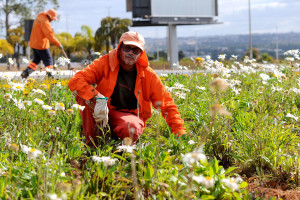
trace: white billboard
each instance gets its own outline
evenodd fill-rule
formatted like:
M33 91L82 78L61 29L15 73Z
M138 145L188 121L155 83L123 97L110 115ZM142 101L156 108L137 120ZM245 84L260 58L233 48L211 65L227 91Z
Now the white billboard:
M151 0L151 16L154 17L213 17L217 15L216 10L216 0Z

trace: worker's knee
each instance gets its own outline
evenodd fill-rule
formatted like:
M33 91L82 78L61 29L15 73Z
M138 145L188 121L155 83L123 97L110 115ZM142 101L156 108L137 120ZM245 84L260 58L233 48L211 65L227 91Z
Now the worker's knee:
M142 125L135 122L124 122L119 124L113 129L113 133L119 137L119 138L123 140L125 137L129 137L132 138L133 142L134 142L139 139L143 131L142 129Z

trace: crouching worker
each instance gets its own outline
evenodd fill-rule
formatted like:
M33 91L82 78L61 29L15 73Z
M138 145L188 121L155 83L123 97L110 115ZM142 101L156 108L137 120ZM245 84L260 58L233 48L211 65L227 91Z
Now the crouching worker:
M159 77L148 65L148 59L144 47L145 42L143 36L136 32L129 31L123 34L119 41L118 47L107 54L96 60L81 71L75 74L68 83L69 88L75 95L77 103L86 107L81 113L83 129L88 145L93 146L93 142L97 141L97 137L102 136L97 124L104 127L108 124L113 135L123 140L126 137L131 137L134 143L138 140L142 133L145 127L145 123L152 115L151 103L156 108L161 110L162 114L170 128L172 133L178 136L185 134L184 123L170 94L163 85ZM97 84L96 89L91 84Z
M32 49L33 49L33 53L34 57L32 61L24 71L22 72L21 77L23 78L27 78L31 73L37 69L37 66L40 62L42 60L45 67L49 69L53 68L53 62L50 51L49 47L50 47L49 41L54 45L60 48L61 49L63 49L63 47L60 42L59 42L55 36L50 24L51 21L57 19L57 13L54 9L50 9L46 12L40 13L34 21L31 33L29 44ZM48 76L50 77L52 76L51 72L50 72L46 70Z

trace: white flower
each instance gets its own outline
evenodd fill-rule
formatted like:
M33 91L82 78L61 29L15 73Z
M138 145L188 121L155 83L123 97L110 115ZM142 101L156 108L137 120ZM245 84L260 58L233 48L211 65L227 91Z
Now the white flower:
M61 200L61 198L59 198L57 194L53 193L54 194L48 194L49 199L52 200Z
M223 60L225 59L226 55L227 54L222 54L218 56L218 59Z
M100 57L101 57L101 53L99 52L94 52L94 54Z
M59 57L57 61L57 64L60 66L64 66L67 62L67 64L70 63L70 59L68 59L64 57Z
M290 62L293 62L294 60L294 58L292 57L287 57L284 59Z
M264 73L260 74L260 77L265 81L269 80L271 78L266 74L262 74Z
M26 84L20 83L16 83L11 82L7 83L11 86L11 90L14 91L20 91L24 89L25 85Z
M175 95L180 99L185 99L186 95L186 93L182 92L175 92Z
M12 97L13 96L9 93L8 93L4 95L4 98L8 100L10 100Z
M13 65L14 63L13 59L12 58L8 58L8 60L9 64Z
M196 181L196 182L201 184L202 185L207 188L211 188L215 186L215 182L214 178L208 176L206 177L202 176L204 175L201 175L197 176L193 176L192 179Z
M236 94L234 95L239 95L240 94L240 90L242 89L238 89L234 87L233 86L232 91Z
M52 107L48 105L44 105L43 104L42 109L47 110L52 110Z
M117 160L118 159L114 159L110 157L104 157L92 156L93 161L97 163L103 162L105 167L114 165Z
M58 101L55 105L55 110L62 110L60 111L65 110L65 105L62 103L58 103Z
M192 140L191 140L187 143L190 144L194 144L196 143Z
M226 186L231 189L231 190L236 191L239 189L240 185L240 184L242 181L243 180L239 177L235 178L226 178L221 180L221 182L223 182L225 186Z
M1 169L0 167L0 175L2 175L6 173L5 171L8 169L5 168ZM0 54L0 56L1 56L1 55Z
M123 146L118 146L117 149L121 151L126 151L124 152L132 153L133 151L134 148L135 150L135 145L131 146L127 145L121 145Z
M34 102L40 105L43 105L44 103L41 99L37 99L37 98L33 100Z
M159 75L162 77L168 77L168 74L163 73Z
M23 104L29 106L33 105L32 104L32 101L23 101Z
M65 177L66 176L65 172L63 172L59 175L62 177Z
M40 155L43 153L39 150L31 148L28 153L27 156L29 159L35 159Z
M36 93L42 94L46 96L46 94L43 90L39 89L33 89L30 95L32 95Z
M298 55L299 51L299 49L295 49L297 50L289 50L284 53L284 55L288 55L296 57Z
M235 55L231 55L232 58L236 60L237 60L237 56Z
M23 145L21 143L20 147L21 145L21 149L23 153L28 154L31 148L27 147L29 146Z
M25 64L28 64L30 62L25 58L22 59Z
M0 60L2 58L3 54L1 52L0 55Z
M85 106L82 106L78 104L73 104L72 108L75 108L73 109L83 111L85 108Z
M288 114L287 112L286 117L292 118L297 121L299 117L293 115L289 113Z
M196 86L196 89L201 90L207 90L205 89L207 88L203 87Z
M16 100L14 101L16 106L21 110L23 109L24 111L25 107L25 106L23 102L21 101L23 100L17 100L19 101Z
M56 111L54 110L49 110L48 113L50 116L55 116L56 115Z
M45 69L46 72L53 72L53 68L47 67Z
M189 164L193 164L199 161L204 162L207 160L206 155L202 154L204 153L199 152L195 151L197 152L193 152L185 154L182 160L184 163Z

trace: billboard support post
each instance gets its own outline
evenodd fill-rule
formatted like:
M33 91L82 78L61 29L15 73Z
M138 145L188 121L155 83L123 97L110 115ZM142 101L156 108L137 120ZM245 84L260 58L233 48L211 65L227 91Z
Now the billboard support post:
M173 64L178 64L178 48L177 39L176 24L168 24L168 59L170 67L171 70L173 68Z

